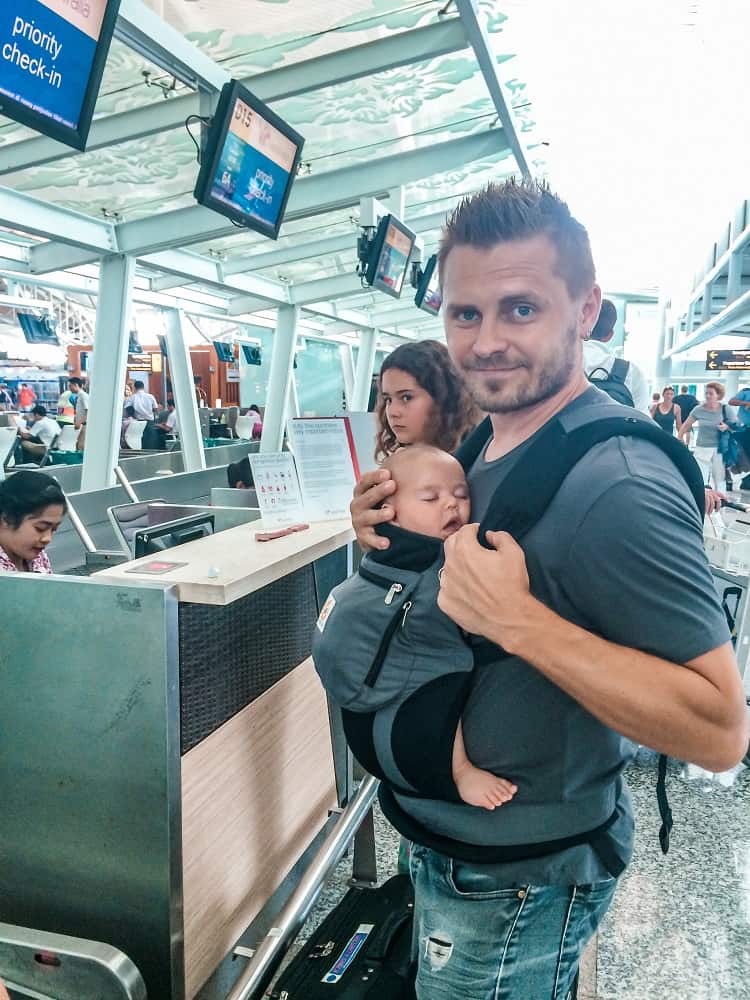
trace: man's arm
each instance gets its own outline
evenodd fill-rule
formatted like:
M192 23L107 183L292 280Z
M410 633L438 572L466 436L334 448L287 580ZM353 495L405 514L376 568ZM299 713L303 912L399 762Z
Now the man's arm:
M731 644L726 643L681 665L604 639L561 618L530 594L524 553L508 534L497 532L487 534L496 551L481 548L476 540L477 525L468 525L446 542L446 562L442 575L438 606L462 628L485 637L532 665L606 725L637 742L674 757L694 762L713 771L723 771L735 765L748 750L748 723L743 690Z
M729 400L728 405L733 406L739 406L747 408L750 408L750 399L744 399L737 396Z

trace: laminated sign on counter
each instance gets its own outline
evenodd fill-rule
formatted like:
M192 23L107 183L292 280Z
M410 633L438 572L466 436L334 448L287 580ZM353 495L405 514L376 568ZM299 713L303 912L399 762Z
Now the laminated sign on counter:
M307 520L328 520L348 517L354 487L361 475L351 430L347 418L295 418L288 422L289 443L295 458Z
M307 520L294 460L290 452L252 454L248 456L253 476L261 516L264 526L270 528L287 526Z

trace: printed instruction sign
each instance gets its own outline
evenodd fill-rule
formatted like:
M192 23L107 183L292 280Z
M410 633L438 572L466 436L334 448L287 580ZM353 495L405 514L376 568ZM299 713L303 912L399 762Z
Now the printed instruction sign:
M302 522L308 519L303 503L298 477L293 456L288 451L278 453L248 454L257 495L259 508L264 526L269 528L282 527Z
M349 516L349 507L356 480L351 437L345 420L337 418L294 418L287 423L290 447L294 453L307 520L313 521L345 518Z

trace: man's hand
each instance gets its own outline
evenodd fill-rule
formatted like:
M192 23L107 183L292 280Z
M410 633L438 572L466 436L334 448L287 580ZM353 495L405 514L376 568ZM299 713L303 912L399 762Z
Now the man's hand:
M394 513L392 508L379 509L379 504L396 491L396 484L390 477L390 473L385 469L379 469L364 474L355 488L350 510L353 525L359 545L365 551L373 549L388 549L389 541L375 533L375 526L393 519Z
M719 491L706 488L705 491L705 512L706 516L720 510L722 501L727 499L726 495Z
M455 623L468 632L483 636L503 647L508 652L513 652L520 625L528 623L529 616L542 606L531 596L524 553L510 535L504 532L487 532L487 539L494 547L494 551L486 549L478 543L478 524L471 524L464 527L445 541L445 563L442 571L438 605Z

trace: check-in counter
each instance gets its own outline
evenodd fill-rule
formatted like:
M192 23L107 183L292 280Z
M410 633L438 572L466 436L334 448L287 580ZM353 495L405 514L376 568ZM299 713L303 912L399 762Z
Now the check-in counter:
M255 524L245 524L167 551L162 559L181 564L160 577L147 573L153 555L82 579L0 574L0 624L4 636L0 685L4 736L1 766L3 848L0 884L4 921L109 942L124 951L140 968L150 996L160 1000L215 996L204 986L326 823L342 792L342 760L334 755L328 706L309 657L315 617L330 588L346 576L353 533L348 521L317 523L305 531L266 543L255 542Z

